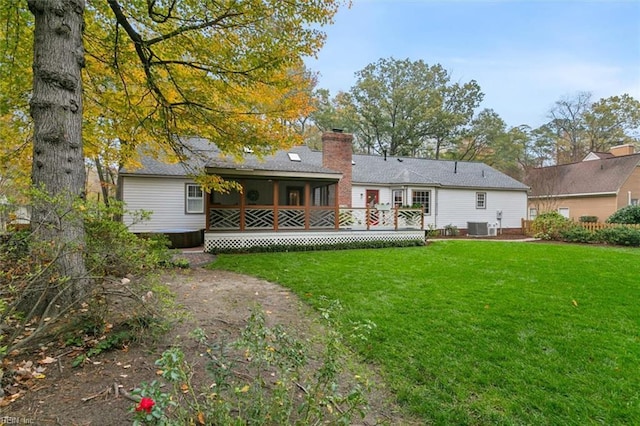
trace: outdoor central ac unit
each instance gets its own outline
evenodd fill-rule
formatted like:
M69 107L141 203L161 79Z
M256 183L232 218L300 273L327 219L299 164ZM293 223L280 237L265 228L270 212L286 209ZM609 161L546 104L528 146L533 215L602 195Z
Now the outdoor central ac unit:
M488 234L488 223L486 222L467 222L467 234L471 236L487 236Z
M492 226L488 228L488 235L491 236L496 236L497 234L497 228L493 226Z

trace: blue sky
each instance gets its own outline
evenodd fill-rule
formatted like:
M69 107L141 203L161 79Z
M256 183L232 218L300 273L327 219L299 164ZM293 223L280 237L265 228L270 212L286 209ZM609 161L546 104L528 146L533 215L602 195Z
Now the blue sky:
M640 100L640 0L517 1L513 0L353 0L352 8L342 8L336 16L334 25L324 28L328 40L316 59L308 59L307 67L320 73L318 87L329 89L334 96L339 90L348 91L355 82L354 73L381 58L422 60L431 65L439 63L450 72L453 81L477 80L485 95L481 108L492 108L511 126L526 124L536 127L546 122L548 111L557 100L584 91L592 92L594 99L627 93Z

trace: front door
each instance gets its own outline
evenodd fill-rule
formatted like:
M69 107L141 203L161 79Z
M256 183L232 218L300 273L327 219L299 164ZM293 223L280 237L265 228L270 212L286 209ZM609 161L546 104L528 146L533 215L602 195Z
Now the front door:
M366 189L366 194L367 206L370 207L374 207L376 203L377 205L379 202L379 190Z
M366 192L367 207L373 209L375 205L379 203L379 190L375 190L367 189ZM367 229L372 225L378 225L379 219L377 210L368 210Z

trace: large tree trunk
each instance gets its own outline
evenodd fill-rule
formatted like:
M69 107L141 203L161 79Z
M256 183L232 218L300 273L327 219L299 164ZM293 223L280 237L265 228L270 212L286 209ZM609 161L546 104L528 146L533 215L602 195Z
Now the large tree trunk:
M54 304L64 308L81 299L87 291L86 270L83 255L85 236L83 221L74 211L74 202L85 197L85 174L82 135L82 91L81 70L84 65L84 52L82 38L84 22L84 0L28 0L29 9L35 18L33 76L33 95L30 104L34 125L32 184L54 200L44 201L37 197L34 202L32 214L32 226L37 241L51 242L51 247L55 247L54 273L58 276L68 277L69 281L54 281L65 285L52 286L50 278L46 287L41 287L46 296L40 300L42 307L38 309L43 312L47 304Z

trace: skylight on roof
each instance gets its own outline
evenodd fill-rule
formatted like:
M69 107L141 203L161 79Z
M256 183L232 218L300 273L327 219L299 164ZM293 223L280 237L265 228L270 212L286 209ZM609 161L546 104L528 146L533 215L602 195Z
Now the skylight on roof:
M290 152L289 151L288 156L290 160L290 161L301 162L301 159L298 153L294 153Z

